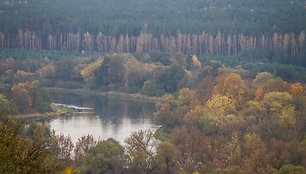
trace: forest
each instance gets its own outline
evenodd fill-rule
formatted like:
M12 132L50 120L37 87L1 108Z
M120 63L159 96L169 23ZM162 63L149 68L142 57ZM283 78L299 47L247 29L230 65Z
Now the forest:
M131 0L127 1L115 0L111 1L107 0L73 0L55 1L51 3L47 0L31 0L27 1L3 0L0 4L0 48L18 48L36 50L44 49L51 50L80 51L95 51L103 53L126 52L130 53L139 52L165 52L169 53L181 52L187 54L214 55L232 55L249 48L283 49L290 55L301 54L305 53L306 6L304 0L275 0L267 2L262 0L256 2L236 0L225 1L221 0L214 1L208 0L202 1L196 0L188 1L184 0L168 1Z
M251 1L235 0L156 0L152 1L148 0L86 0L54 0L51 4L49 0L1 0L0 5L1 10L0 19L0 24L2 32L9 34L16 34L19 29L34 32L44 37L50 34L56 34L72 32L78 32L83 33L88 32L96 35L100 32L106 35L118 36L126 33L132 36L137 36L143 28L144 24L147 24L147 32L156 36L161 34L168 35L175 35L180 31L181 33L200 34L205 31L214 35L219 31L226 34L236 34L243 33L246 35L272 35L273 32L284 34L285 32L298 34L306 28L306 24L305 0L272 0L268 1L262 0Z
M90 174L102 173L109 174L238 174L306 174L306 166L306 2L302 0L255 0L67 0L0 0L0 173L9 174L30 174L34 173L75 174L79 173ZM140 130L131 134L121 143L113 138L102 140L96 139L91 135L83 135L74 143L70 136L56 133L47 123L30 119L34 117L53 119L60 117L66 117L72 112L64 108L55 107L51 102L51 97L54 93L63 92L93 96L113 95L130 100L136 100L153 102L156 110L152 116L158 128L154 130Z

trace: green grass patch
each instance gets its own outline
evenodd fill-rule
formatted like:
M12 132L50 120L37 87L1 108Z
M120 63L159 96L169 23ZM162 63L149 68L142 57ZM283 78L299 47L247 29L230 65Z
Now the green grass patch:
M61 105L57 105L51 104L51 105L53 112L61 114L71 114L75 112L76 112L76 110L72 108L68 108Z

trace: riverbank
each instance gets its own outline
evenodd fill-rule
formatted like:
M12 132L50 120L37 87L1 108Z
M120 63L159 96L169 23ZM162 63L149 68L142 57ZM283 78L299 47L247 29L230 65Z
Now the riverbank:
M75 106L76 107L68 106L64 105L66 104L62 104L52 103L51 106L52 110L51 112L41 113L26 114L18 115L13 115L9 117L20 119L19 120L28 122L31 121L39 121L49 119L55 119L61 117L65 117L73 115L71 114L79 113L81 114L86 113L84 114L89 114L88 110L92 110L92 108L86 108L84 109L88 112L85 113L83 108Z
M38 121L50 119L55 119L59 117L65 116L69 116L71 114L66 114L54 112L48 112L46 113L39 113L29 114L15 115L9 116L12 118L17 118L19 120L27 122L34 121Z
M105 97L118 99L127 100L131 100L141 102L151 102L155 103L162 100L161 99L160 97L153 97L147 96L140 94L132 94L114 91L99 91L86 89L82 88L78 89L73 89L57 88L53 88L47 87L49 88L43 88L45 89L50 93L60 93L84 95L89 95Z

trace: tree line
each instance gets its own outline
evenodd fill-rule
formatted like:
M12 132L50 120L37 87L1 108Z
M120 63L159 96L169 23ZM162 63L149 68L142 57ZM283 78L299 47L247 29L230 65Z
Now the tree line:
M82 33L78 32L74 33L62 33L58 35L49 34L47 37L43 37L35 32L18 30L18 35L10 36L0 31L0 48L17 48L35 50L52 50L75 51L79 52L88 51L95 51L103 54L112 53L156 53L160 52L173 53L180 52L188 55L192 54L203 55L218 55L223 56L237 54L248 49L278 49L283 50L289 55L304 54L306 49L305 36L305 32L303 31L298 34L290 33L275 33L271 36L263 35L256 36L241 34L226 34L219 32L215 35L204 32L201 34L197 34L179 33L174 36L168 36L162 35L158 36L148 33L144 30L137 36L126 34L118 36L119 37L105 35L101 32L95 35L88 32Z

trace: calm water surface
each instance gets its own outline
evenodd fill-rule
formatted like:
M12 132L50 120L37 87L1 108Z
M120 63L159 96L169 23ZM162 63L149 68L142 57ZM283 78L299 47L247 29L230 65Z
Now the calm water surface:
M85 115L73 114L72 116L64 117L52 120L49 123L51 129L55 130L56 135L61 133L67 136L69 135L74 143L82 136L90 134L97 140L103 140L109 138L113 138L122 143L132 132L142 130L153 129L157 128L153 121L154 104L150 103L125 100L112 99L103 97L88 96L61 94L56 94L52 95L52 102L93 108L93 114Z

